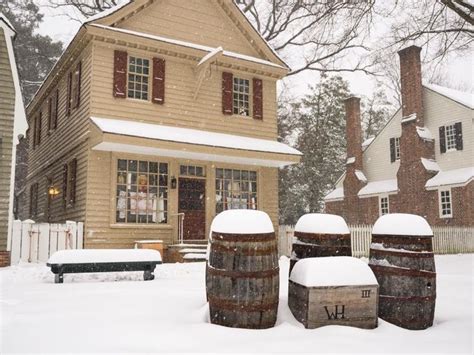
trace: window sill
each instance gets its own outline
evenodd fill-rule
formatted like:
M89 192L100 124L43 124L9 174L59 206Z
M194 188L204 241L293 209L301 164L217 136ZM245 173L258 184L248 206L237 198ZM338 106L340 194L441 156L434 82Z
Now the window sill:
M127 224L117 223L115 224L110 224L109 227L113 229L152 229L161 230L172 229L172 226L169 224L159 224L155 225L141 224Z
M451 215L446 215L444 216L440 216L441 219L450 219L454 217Z

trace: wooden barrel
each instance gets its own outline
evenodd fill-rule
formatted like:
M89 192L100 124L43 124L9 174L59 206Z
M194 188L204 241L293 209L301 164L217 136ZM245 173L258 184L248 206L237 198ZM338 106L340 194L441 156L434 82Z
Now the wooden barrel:
M346 223L342 217L336 215L326 214L314 214L303 215L298 221L295 227L294 239L292 246L292 253L290 261L290 273L297 261L302 259L314 257L343 256L352 256L351 243L351 237L350 232Z
M379 317L391 323L404 328L415 330L425 329L433 325L436 296L436 273L432 242L433 235L430 227L422 217L411 215L395 214L381 217L376 223L373 230L369 264L373 271L380 286L379 311ZM395 227L391 231L383 228L376 228L379 221L385 218L385 222L391 218L399 222L391 224ZM404 224L406 228L399 228Z
M274 232L252 234L248 233L242 234L217 232L213 231L210 243L210 252L206 272L206 288L210 311L210 321L215 324L231 327L254 329L261 329L273 327L276 322L279 298L279 274L278 253L276 236Z

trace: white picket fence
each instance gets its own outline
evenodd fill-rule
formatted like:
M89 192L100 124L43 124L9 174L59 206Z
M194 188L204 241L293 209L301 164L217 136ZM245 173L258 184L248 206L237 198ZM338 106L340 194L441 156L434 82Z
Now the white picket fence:
M474 227L441 227L437 226L432 228L434 233L433 244L433 249L436 254L474 253ZM368 257L370 246L372 225L348 225L351 232L352 255L358 257ZM292 243L294 232L294 226L282 225L279 228L279 251L280 255L291 256Z
M83 222L67 222L63 224L33 223L30 221L13 221L13 228L10 246L11 256L11 264L14 265L20 262L46 262L53 253L59 250L72 249L83 249Z

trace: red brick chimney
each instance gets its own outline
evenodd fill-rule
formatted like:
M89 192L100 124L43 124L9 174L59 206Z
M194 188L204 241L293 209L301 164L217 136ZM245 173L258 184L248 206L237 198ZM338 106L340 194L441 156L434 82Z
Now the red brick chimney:
M347 157L349 165L353 165L357 169L362 170L363 165L362 156L362 138L361 129L360 106L360 98L353 96L345 99L346 123L346 129L347 151ZM355 158L355 163L350 163L353 159L350 158Z
M363 166L362 145L360 110L360 98L356 97L350 97L345 100L346 120L346 138L347 148L346 175L343 183L345 208L346 212L345 218L348 223L357 223L359 216L359 211L357 208L359 201L357 194L361 188L365 186L366 182L362 170Z
M400 166L397 173L398 187L400 191L398 195L400 207L400 212L411 213L425 216L427 212L422 209L424 204L414 204L413 201L422 201L426 199L426 193L425 184L427 180L433 176L433 172L426 169L422 163L422 159L434 159L434 141L425 139L420 136L418 132L420 128L424 129L424 114L423 93L420 56L421 48L415 46L411 46L398 52L400 59L401 87L402 101L402 134L400 140Z

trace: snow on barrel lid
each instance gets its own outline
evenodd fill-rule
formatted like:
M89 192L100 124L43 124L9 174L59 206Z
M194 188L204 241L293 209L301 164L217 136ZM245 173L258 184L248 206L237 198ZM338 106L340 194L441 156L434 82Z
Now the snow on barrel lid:
M290 276L290 280L301 285L308 287L331 286L362 285L374 285L378 284L373 272L367 264L359 259L352 257L347 257L339 256L337 257L322 257L301 259L295 264Z
M433 236L433 232L429 224L423 217L412 214L399 214L396 213L392 214L387 214L380 217L373 226L372 235L392 235L415 236Z
M295 232L310 233L333 234L349 234L350 232L348 227L345 221L341 216L329 214L311 213L312 214L307 214L300 217L295 227Z
M227 210L220 213L213 219L211 226L211 233L214 232L230 234L249 234L272 233L274 232L273 224L268 214L262 211L242 209L236 209L234 210Z

